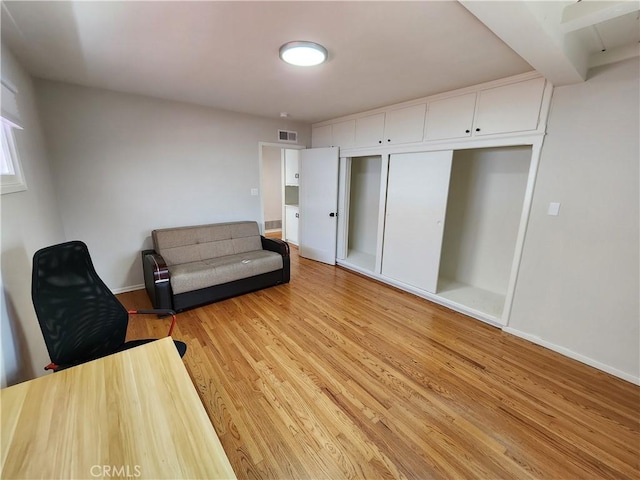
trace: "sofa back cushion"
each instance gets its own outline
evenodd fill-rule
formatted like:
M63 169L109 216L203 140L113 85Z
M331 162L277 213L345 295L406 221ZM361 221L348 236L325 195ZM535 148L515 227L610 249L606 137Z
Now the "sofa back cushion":
M257 222L236 222L153 230L152 235L155 250L164 258L168 266L204 260L262 249L261 240Z

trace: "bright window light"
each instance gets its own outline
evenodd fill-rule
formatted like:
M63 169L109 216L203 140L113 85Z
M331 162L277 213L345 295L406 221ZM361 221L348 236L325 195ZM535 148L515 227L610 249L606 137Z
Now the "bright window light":
M12 124L11 122L7 123L5 119L0 116L0 131L2 147L0 162L0 194L4 194L24 191L27 187L20 167L20 163L16 147Z
M7 125L1 122L1 128L0 135L1 133L2 151L2 156L0 160L0 175L15 175L15 170L13 164L13 160L12 149L9 142L12 141L12 135L11 128Z

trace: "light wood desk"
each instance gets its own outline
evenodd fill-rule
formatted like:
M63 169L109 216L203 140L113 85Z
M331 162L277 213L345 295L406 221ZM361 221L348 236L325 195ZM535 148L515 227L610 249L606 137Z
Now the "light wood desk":
M1 465L0 478L90 479L95 478L165 479L197 478L216 479L236 478L220 442L171 339L167 337L139 347L11 387L0 390L1 436Z

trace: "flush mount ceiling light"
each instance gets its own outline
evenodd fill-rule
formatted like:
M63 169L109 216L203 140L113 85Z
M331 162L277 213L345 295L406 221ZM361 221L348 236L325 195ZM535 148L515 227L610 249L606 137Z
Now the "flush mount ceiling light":
M305 41L293 41L280 46L279 55L282 60L290 64L300 66L313 66L323 63L327 58L327 51L323 46L313 42Z

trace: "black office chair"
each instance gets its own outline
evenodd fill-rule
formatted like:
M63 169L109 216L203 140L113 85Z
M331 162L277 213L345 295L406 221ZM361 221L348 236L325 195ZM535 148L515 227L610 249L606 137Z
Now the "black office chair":
M52 363L44 369L57 371L147 343L156 339L147 339L124 342L130 314L147 314L172 315L173 319L168 335L172 333L176 321L175 312L171 310L137 310L127 311L96 273L86 245L80 241L71 241L41 249L34 254L32 274L32 298L36 313ZM180 341L174 341L181 358L186 353L186 344Z

